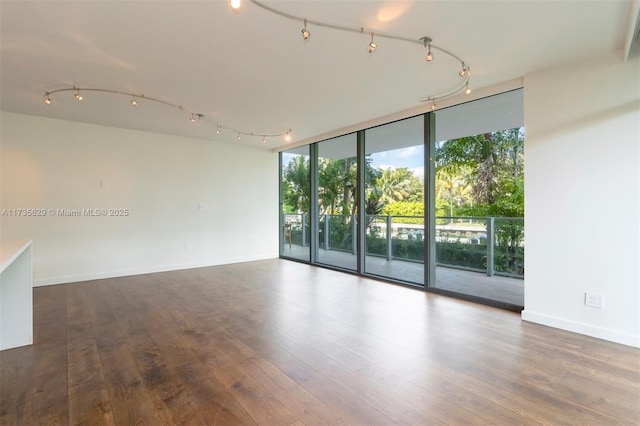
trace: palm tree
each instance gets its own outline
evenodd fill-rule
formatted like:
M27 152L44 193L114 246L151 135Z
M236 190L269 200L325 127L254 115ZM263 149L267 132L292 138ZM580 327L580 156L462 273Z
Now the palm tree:
M406 168L400 168L396 169L390 169L384 170L379 178L375 180L374 186L380 191L380 201L385 204L389 204L402 201L410 201L413 199L422 199L423 189L423 184L413 172Z
M460 207L468 202L472 202L472 189L470 171L468 168L461 168L456 174L449 169L438 169L436 176L436 199L441 199L446 201L449 206L449 216L453 218L454 214L453 209L455 204Z

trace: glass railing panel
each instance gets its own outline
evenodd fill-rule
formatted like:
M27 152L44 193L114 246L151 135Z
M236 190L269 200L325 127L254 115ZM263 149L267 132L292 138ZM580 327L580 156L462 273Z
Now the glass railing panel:
M367 215L366 219L365 252L366 256L373 256L383 258L387 258L390 251L389 237L387 231L388 227L387 220L390 216L385 216Z
M495 274L523 278L524 276L524 218L494 218L494 237L493 266Z
M483 217L437 217L435 233L436 260L435 283L434 287L450 291L508 303L518 306L523 304L524 250L524 222L523 218Z
M281 255L307 261L309 260L309 247L310 237L309 216L306 212L299 214L283 214L283 231Z
M424 285L424 249L425 239L424 218L413 216L390 216L368 215L366 219L365 255L365 273L372 274L416 284Z
M436 265L441 266L455 267L475 271L483 272L487 270L487 218L465 217L437 217L436 222L435 236L436 248Z
M356 215L328 214L320 216L318 232L318 262L343 268L356 270L357 268L356 246L357 242L356 238L357 224Z

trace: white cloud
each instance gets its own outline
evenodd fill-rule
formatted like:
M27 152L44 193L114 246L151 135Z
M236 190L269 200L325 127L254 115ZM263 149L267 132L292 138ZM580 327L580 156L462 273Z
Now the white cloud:
M398 154L398 158L409 158L414 156L417 152L417 148L414 146L401 150Z
M411 170L420 180L424 182L424 166L421 166L413 168Z

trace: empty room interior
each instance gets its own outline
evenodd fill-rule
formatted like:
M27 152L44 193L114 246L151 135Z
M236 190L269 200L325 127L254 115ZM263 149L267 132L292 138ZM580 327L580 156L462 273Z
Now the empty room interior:
M206 0L198 1L0 1L0 424L167 424L444 424L449 425L510 424L640 424L640 0L549 1L389 0L337 1Z

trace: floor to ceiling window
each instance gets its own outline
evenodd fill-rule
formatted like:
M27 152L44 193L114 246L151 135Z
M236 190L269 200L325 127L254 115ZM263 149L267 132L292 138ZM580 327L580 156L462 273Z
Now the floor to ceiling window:
M286 257L307 261L310 261L310 205L311 201L310 184L310 146L304 146L289 150L281 153L281 192L280 211L281 215L280 230L280 255Z
M524 306L524 138L523 128L522 89L447 108L435 113L436 127L435 150L435 211L429 213L435 216L435 278L432 287L516 306Z
M524 289L524 201L523 196L524 158L523 107L522 90L516 90L318 142L310 146L291 149L281 153L281 256L421 287L426 289L514 309L522 308Z
M424 247L425 237L424 204L424 117L423 115L364 130L365 156L365 243L364 273L375 275L416 284L424 285Z
M317 143L317 216L318 220L316 262L344 269L357 270L357 217L358 213L356 196L357 190L357 135L354 133Z

